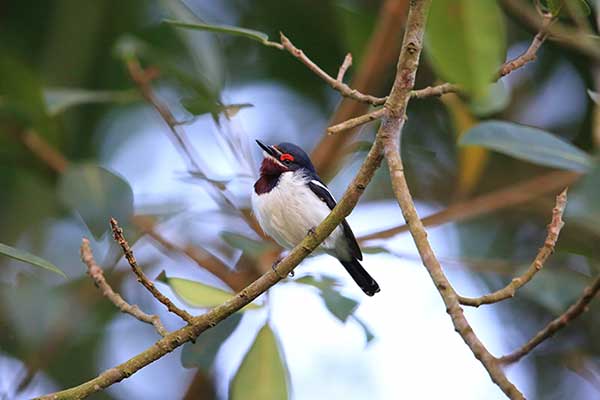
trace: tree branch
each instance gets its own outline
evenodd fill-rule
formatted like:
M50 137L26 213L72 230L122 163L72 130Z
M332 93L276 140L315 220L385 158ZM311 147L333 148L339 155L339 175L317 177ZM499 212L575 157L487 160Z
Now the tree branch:
M342 81L332 77L306 56L303 51L294 46L290 40L282 33L280 33L281 43L284 49L294 56L320 78L335 90L345 97L351 98L358 101L374 105L382 105L386 99L364 94L342 82Z
M411 2L403 44L397 67L397 73L392 91L384 107L388 110L377 136L383 141L385 157L388 164L393 190L423 262L444 302L455 328L476 357L483 364L491 378L510 399L524 399L523 395L507 378L495 359L480 341L464 316L456 294L443 272L439 263L427 239L427 234L418 216L406 182L399 150L401 131L404 123L407 104L410 98L421 50L427 15L431 0L416 0Z
M573 320L585 312L588 308L589 303L597 296L600 291L600 276L598 276L591 285L584 289L583 293L576 303L572 305L561 315L552 321L535 335L526 343L520 348L514 352L500 358L497 360L503 364L509 364L518 361L527 354L544 341L552 336L558 331L567 326Z
M138 281L159 301L167 307L168 311L177 315L189 324L192 323L192 315L176 306L175 304L158 290L152 281L150 281L140 268L130 247L123 234L123 230L119 227L118 223L113 217L110 221L114 239L121 247L127 260L136 276Z
M81 399L86 397L126 378L185 343L196 339L201 333L214 326L252 301L282 279L278 275L286 276L328 236L354 208L382 160L382 147L380 142L376 140L354 179L337 205L323 222L299 244L277 265L278 272L270 270L237 294L230 300L200 316L193 317L190 324L168 335L143 352L123 363L102 373L97 377L76 387L40 397L46 400Z
M339 124L327 128L328 135L333 135L337 133L351 129L356 127L373 121L380 118L384 115L385 111L382 107L369 113L362 115L358 117L347 120Z
M102 268L96 262L90 247L89 240L84 238L80 250L82 262L87 266L87 272L104 296L114 304L118 309L124 313L129 314L141 321L152 325L161 336L166 336L168 332L157 315L150 315L145 313L136 305L131 305L124 300L119 294L115 292L105 279Z
M553 252L561 230L564 224L562 218L567 202L567 189L564 189L556 198L556 203L552 213L552 219L548 227L548 232L544 244L527 270L520 276L512 280L508 285L501 289L477 298L472 298L459 296L459 300L461 304L468 306L478 307L483 304L490 304L498 302L514 297L516 291L527 283L543 268L544 264L548 258Z
M338 72L336 79L339 82L343 82L344 77L347 70L351 67L353 60L351 53L347 53L342 64L339 69Z

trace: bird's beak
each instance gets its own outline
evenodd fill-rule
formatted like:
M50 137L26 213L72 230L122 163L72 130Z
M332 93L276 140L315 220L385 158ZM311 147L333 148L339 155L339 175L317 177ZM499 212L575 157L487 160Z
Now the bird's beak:
M260 141L256 139L257 144L269 155L273 157L278 160L280 155L282 153L273 146L270 146L266 145Z

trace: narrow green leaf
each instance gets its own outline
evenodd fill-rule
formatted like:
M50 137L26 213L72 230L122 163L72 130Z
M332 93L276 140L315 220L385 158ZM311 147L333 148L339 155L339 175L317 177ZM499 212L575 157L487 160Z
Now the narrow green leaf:
M219 305L232 298L235 294L199 282L181 278L168 277L164 271L155 279L170 286L174 293L184 302L190 306L201 308L210 308ZM261 307L251 302L240 311L245 311L249 309L257 309Z
M367 345L374 339L375 339L375 336L368 325L361 319L359 318L354 314L350 315L360 326L363 330L364 332Z
M181 362L184 368L199 368L207 372L211 372L217 353L222 345L238 326L242 317L240 313L235 313L224 320L212 328L204 332L196 339L195 343L186 343L183 348L181 356Z
M339 282L334 278L323 275L317 279L312 276L306 276L295 280L295 282L316 287L319 291L320 296L321 296L328 311L342 322L346 322L348 318L358 307L358 302L339 293L335 288L339 286Z
M42 268L49 270L58 274L66 278L65 273L56 266L50 262L46 260L25 251L17 249L13 247L0 243L0 254L7 256L16 260L20 261Z
M289 374L279 345L274 333L267 323L258 333L256 338L250 349L244 358L240 367L231 383L229 392L231 400L262 400L269 399L284 400L289 398Z
M190 29L207 31L219 33L224 33L232 35L245 37L259 42L263 44L268 43L268 35L259 31L231 26L199 23L192 23L167 19L163 21L168 24L176 27Z
M504 60L505 46L505 27L502 13L496 1L484 0L437 0L432 3L428 25L426 32L426 49L431 60L434 68L442 79L459 84L476 97L481 97L485 95L492 81L497 69Z
M48 88L44 90L44 97L48 113L52 116L57 115L72 107L84 104L101 103L126 103L138 100L139 96L135 90L109 91L96 91L77 88Z
M329 288L321 292L321 295L328 310L337 318L342 322L346 322L349 316L354 313L358 306L358 302L341 294L337 291L333 289Z
M549 133L539 129L501 121L487 121L477 125L464 134L460 141L460 145L467 146L475 145L487 148L527 161L537 164L562 169L586 172L592 165L591 157L573 145Z
M588 88L587 92L591 99L598 105L600 105L600 94L589 89Z
M58 186L58 194L63 203L78 213L94 236L99 239L109 227L109 220L113 217L126 225L133 214L133 192L126 180L102 167L92 163L83 163L81 164L71 164L69 168L60 178Z
M226 243L233 247L244 251L245 254L251 257L256 258L263 254L265 252L270 250L274 247L267 242L248 238L242 235L236 233L228 232L222 232L220 236Z

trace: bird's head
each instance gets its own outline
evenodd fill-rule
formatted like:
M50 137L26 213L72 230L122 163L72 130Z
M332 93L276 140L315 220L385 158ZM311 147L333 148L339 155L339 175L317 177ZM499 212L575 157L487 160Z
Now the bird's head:
M299 147L291 143L284 142L277 145L270 146L256 140L257 144L263 149L265 158L263 160L260 171L261 175L279 175L284 172L295 171L303 169L311 173L315 174L315 169L308 155Z

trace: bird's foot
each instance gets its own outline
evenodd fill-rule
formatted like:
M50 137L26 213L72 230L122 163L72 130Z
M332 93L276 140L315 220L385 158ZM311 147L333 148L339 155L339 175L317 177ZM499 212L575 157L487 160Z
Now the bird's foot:
M315 235L316 231L316 227L312 227L307 231L307 235L311 236Z

